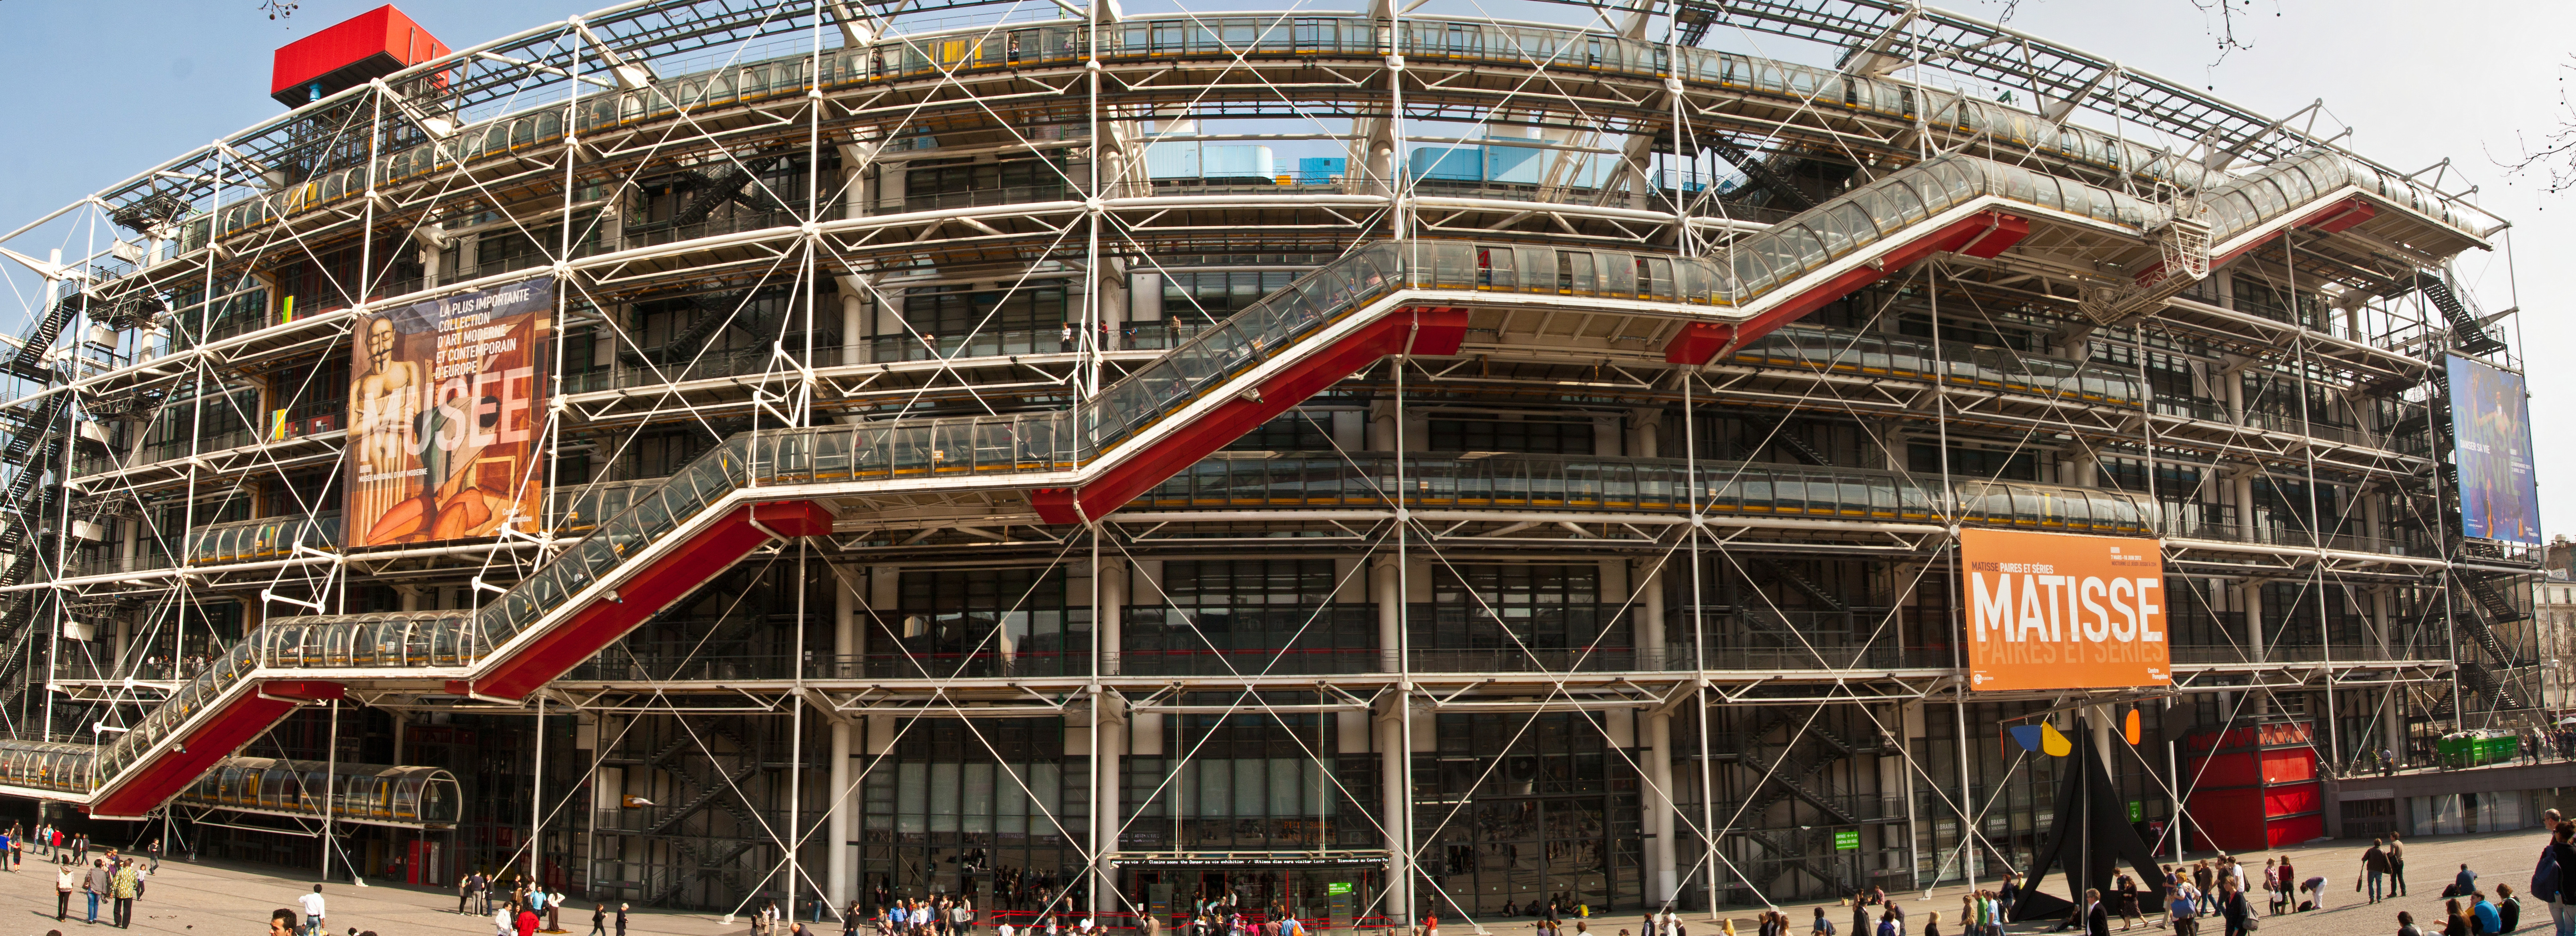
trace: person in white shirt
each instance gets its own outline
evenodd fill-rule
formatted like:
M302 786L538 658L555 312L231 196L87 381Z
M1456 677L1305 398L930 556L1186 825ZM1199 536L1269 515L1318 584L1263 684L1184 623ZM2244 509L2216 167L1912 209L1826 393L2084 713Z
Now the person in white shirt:
M497 904L493 916L493 921L495 928L495 936L517 936L513 908L506 900Z
M308 932L319 934L328 932L323 922L325 913L325 899L322 895L322 885L315 884L311 893L300 896L298 900L303 912Z
M996 930L996 936L1013 936L1013 927L1006 922L998 924Z

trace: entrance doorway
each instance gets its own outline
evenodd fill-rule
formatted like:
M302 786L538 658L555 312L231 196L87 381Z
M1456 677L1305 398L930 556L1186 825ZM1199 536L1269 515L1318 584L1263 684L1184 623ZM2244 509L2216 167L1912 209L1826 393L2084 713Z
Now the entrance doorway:
M1377 904L1384 877L1383 858L1360 861L1232 863L1198 862L1165 863L1150 861L1125 863L1122 885L1133 905L1163 921L1166 932L1183 933L1195 915L1210 914L1221 919L1239 912L1253 923L1292 916L1311 931L1346 930L1379 922L1386 910Z

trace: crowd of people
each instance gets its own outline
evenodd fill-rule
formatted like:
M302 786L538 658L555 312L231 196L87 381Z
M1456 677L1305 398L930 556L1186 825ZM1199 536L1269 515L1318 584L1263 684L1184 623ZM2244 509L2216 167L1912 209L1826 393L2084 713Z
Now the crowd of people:
M456 913L492 917L495 936L532 936L539 931L560 932L560 916L569 899L559 890L547 888L522 875L501 878L474 871L458 882L459 901ZM591 904L591 927L588 936L608 936L612 923L615 936L626 936L631 906L620 902L612 912L603 900Z

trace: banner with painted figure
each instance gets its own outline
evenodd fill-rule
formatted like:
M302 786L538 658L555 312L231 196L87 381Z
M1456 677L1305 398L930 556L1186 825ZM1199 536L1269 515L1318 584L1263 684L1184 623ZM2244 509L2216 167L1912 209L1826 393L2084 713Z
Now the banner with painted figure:
M1960 533L1971 689L1985 691L2160 686L2170 684L2170 659L2159 543L2154 539L1970 529Z
M549 274L498 287L365 314L356 320L349 401L347 543L351 548L490 536L513 518L532 530L541 507L542 464L539 450L556 284Z
M2533 440L2523 376L2455 354L2447 362L2463 536L2535 546L2542 545L2533 455Z

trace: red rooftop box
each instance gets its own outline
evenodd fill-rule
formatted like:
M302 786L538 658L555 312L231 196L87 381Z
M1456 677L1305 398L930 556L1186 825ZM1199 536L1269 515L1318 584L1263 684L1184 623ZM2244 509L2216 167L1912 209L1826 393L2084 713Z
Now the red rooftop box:
M390 3L361 14L277 49L274 54L271 97L289 107L296 107L448 53L449 49Z

